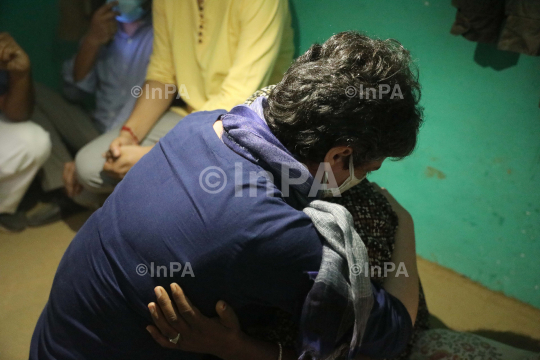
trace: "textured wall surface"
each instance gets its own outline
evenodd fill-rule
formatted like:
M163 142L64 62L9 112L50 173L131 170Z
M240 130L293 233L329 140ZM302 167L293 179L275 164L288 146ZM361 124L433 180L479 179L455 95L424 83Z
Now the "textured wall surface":
M322 42L337 31L358 30L373 36L398 39L410 50L420 69L426 120L417 150L413 156L400 162L388 162L370 178L387 187L412 213L416 222L418 250L420 255L458 272L493 289L540 307L540 122L540 58L497 51L492 45L479 45L449 34L455 13L449 1L387 0L292 0L298 52L304 51L315 41ZM28 51L33 61L35 78L54 87L58 87L60 63L74 48L73 44L65 44L55 40L57 16L56 0L1 0L0 5L0 31L9 30Z

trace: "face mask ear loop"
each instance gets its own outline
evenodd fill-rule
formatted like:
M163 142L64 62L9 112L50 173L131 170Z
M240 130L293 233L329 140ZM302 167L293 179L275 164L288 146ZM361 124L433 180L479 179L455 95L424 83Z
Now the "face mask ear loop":
M355 178L355 171L353 158L353 154L351 153L349 161L349 173L350 171L349 177L350 175L351 180Z

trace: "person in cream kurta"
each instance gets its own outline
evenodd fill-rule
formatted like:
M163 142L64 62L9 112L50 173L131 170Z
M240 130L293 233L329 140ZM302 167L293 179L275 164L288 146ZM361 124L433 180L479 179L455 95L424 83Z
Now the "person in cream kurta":
M234 106L242 103L255 91L269 84L278 82L291 63L294 51L291 19L287 0L154 0L152 8L154 32L153 51L147 73L146 82L141 89L134 89L133 94L139 98L132 113L122 128L115 129L99 137L80 151L75 161L79 180L84 188L96 194L109 194L132 166L187 114L196 111L220 109L230 110Z

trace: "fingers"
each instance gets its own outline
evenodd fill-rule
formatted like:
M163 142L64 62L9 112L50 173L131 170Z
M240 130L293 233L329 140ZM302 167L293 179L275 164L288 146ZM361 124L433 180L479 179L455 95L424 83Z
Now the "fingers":
M9 36L0 40L0 65L4 70L13 71L25 71L29 69L30 64L29 59L27 55L21 47L16 43L14 39Z
M113 38L117 31L117 24L116 17L120 12L114 11L114 7L119 4L117 2L113 2L104 5L95 12L92 18L92 20L90 32L93 38L98 44L102 45L108 42Z
M122 170L117 169L115 164L107 162L103 167L103 171L110 177L114 179L121 180L125 177L125 174L124 174L120 172Z
M123 137L119 137L112 141L107 152L101 155L107 158L103 168L103 170L111 176L118 179L122 179L136 162L142 157L141 151L142 147L129 145L130 140Z
M96 12L96 16L98 13L99 15L104 14L108 12L111 12L115 6L118 6L118 1L112 1L114 2L107 3L99 8Z
M1 33L0 36L0 49L2 49L10 45L15 42L11 35L7 33Z
M69 163L66 163L65 162L62 176L64 185L66 189L67 194L71 197L70 193L71 191L70 173L69 168Z
M164 313L166 317L169 322L175 323L178 319L177 315L172 303L169 298L168 293L161 287L159 286L154 289L160 309Z
M110 150L109 151L112 158L115 159L119 158L121 155L120 145L116 144L111 144Z
M16 49L12 46L8 44L9 45L6 45L0 49L0 60L5 61L3 62L8 62L13 59L16 55Z
M167 316L163 314L161 308L155 303L149 303L148 307L152 316L154 323L161 333L162 334L169 339L170 338L174 338L178 335L179 331L172 327L168 322Z
M72 197L73 197L80 194L82 192L83 188L83 187L78 181L76 175L75 177L75 184L73 188L73 193Z
M11 61L8 62L7 66L7 70L9 71L13 71L24 72L29 70L30 69L30 65L29 60L24 59L24 53L20 51L16 51L13 56Z
M14 57L23 53L22 49L16 41L8 34L0 38L0 58L4 61L9 61Z
M115 166L114 162L107 160L104 165L102 170L108 173L115 173Z
M120 146L121 148L121 144L119 139L118 138L114 140L113 141L110 145L110 146L109 150L113 158L117 158L120 157L121 153Z
M167 293L163 288L158 286L154 289L157 297L157 304L153 303L149 304L149 309L153 317L155 323L162 332L162 333L170 338L176 337L178 333L185 334L190 330L188 325L178 313L172 302L171 302Z
M67 195L70 197L72 197L79 193L82 189L80 185L77 180L76 173L75 162L69 162L64 164L63 179Z
M174 304L173 304L164 288L160 287L156 287L155 290L156 295L158 298L158 307L164 313L165 318L168 322L177 332L184 333L189 330L189 326L186 322L181 316ZM157 294L159 290L159 295Z
M131 167L128 157L120 155L116 157L114 156L107 156L103 167L103 171L107 173L111 177L115 179L123 179ZM120 148L118 148L118 152L121 153Z
M146 328L147 330L151 335L154 340L160 345L165 348L173 349L177 349L177 345L170 342L168 338L161 333L159 329L154 326L151 325Z
M119 12L114 10L114 7L118 5L118 2L114 2L110 3L107 3L97 10L94 16L96 21L100 23L113 22L116 24L116 16L120 15L120 13Z
M114 7L119 5L119 2L118 1L115 1L111 2L107 4L105 5L107 6L105 6L107 10L113 9Z
M188 298L184 294L180 286L175 283L171 284L172 295L179 313L189 326L193 327L197 327L199 313L198 309L192 305Z
M216 311L220 319L221 324L226 327L233 330L239 330L241 329L238 318L234 310L223 301L219 301L216 305Z
M70 164L72 164L71 177L70 181L71 183L71 197L73 197L81 193L83 189L82 185L78 182L78 180L75 163L74 162Z
M9 46L11 38L9 34L7 33L0 33L0 65L3 69L7 69L7 64L8 66L7 59L5 62L3 59L3 54L5 49Z
M107 160L104 165L103 167L103 171L109 176L115 179L117 179L120 177L118 164L113 160Z
M73 198L74 196L74 187L72 183L68 182L64 184L66 185L65 186L66 192L68 197Z
M111 150L110 149L108 150L102 154L102 157L106 159L106 161L114 161L115 158L114 157Z

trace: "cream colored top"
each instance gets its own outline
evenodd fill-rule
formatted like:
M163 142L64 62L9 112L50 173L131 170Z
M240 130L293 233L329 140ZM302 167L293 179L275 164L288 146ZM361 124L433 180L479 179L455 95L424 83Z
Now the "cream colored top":
M287 0L204 0L200 6L197 0L153 0L154 47L147 73L147 80L155 80L165 84L176 84L179 93L190 109L195 111L221 109L229 110L234 106L242 103L255 91L269 84L278 82L292 61L294 49L290 14ZM189 112L183 108L172 108L180 114L185 115Z

